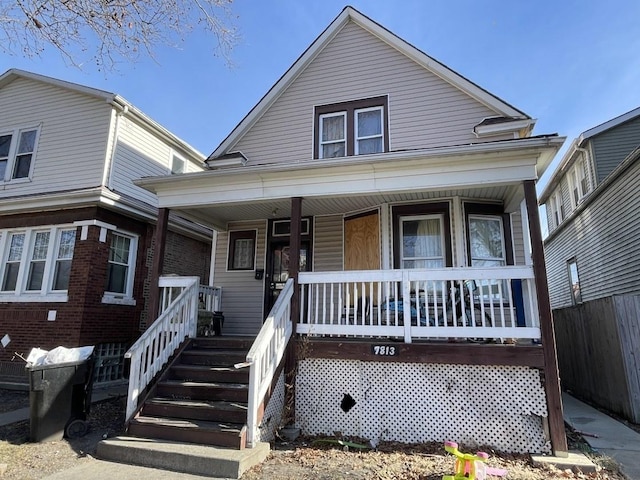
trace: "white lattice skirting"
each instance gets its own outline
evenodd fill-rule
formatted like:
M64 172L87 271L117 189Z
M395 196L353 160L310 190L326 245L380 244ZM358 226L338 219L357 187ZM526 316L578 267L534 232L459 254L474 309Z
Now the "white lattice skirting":
M263 418L258 428L258 441L263 442L270 442L274 440L277 429L279 428L284 411L285 395L285 387L284 372L282 372L279 377L263 416Z
M296 422L305 435L332 435L338 431L343 435L370 439L374 444L383 441L396 441L410 443L451 440L469 446L488 446L502 451L524 453L548 453L552 450L545 429L547 413L545 395L538 370L526 367L485 366L378 362L326 359L306 359L299 363L296 384ZM345 412L351 402L348 396L356 403Z

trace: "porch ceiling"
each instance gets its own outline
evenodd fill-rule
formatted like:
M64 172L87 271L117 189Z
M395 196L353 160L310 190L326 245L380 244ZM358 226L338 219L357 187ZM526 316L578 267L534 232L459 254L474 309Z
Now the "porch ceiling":
M459 197L463 199L492 200L502 200L506 203L517 194L518 188L512 185L502 185L487 187L450 190L392 193L383 193L371 195L334 196L303 198L302 205L302 216L313 216L355 213L372 209L384 203L392 204L416 202L447 198ZM262 201L240 202L231 204L184 207L172 207L171 211L190 217L196 221L220 229L226 229L227 223L235 221L258 220L273 218L285 218L291 216L291 199L277 199L269 201Z

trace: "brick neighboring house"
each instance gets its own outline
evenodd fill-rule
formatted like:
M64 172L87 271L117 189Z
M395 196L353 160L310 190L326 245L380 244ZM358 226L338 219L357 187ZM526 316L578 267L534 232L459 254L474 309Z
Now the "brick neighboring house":
M158 210L156 197L133 184L132 179L153 175L199 171L203 169L203 155L154 121L118 95L28 72L12 69L0 76L0 245L0 336L11 340L0 352L0 375L23 375L24 364L15 354L27 355L32 347L48 349L60 346L98 345L102 355L118 358L148 325L149 286L154 245L154 233ZM201 283L208 283L212 231L175 214L169 218L163 273L201 277ZM113 380L121 373L117 365L97 380Z

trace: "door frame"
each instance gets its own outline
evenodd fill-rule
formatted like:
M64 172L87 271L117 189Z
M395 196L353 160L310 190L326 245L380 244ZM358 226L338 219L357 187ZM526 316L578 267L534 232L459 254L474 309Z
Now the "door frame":
M267 229L265 255L264 290L263 300L265 320L272 306L271 303L271 279L273 272L273 264L272 249L279 246L290 245L290 233L279 233L274 235L274 224L281 224L285 222L289 222L289 229L284 230L290 232L290 218L277 218L275 219L269 219L267 223ZM307 246L307 252L306 271L311 271L312 266L313 232L313 217L302 217L302 222L308 222L308 229L305 234L305 228L301 228L301 239L300 246Z

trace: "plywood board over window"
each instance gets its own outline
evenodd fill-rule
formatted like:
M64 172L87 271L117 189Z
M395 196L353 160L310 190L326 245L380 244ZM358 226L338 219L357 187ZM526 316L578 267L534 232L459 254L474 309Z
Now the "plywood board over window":
M372 211L359 215L345 218L344 225L345 244L344 248L345 252L345 270L376 270L380 268L380 228L379 215L378 211Z

